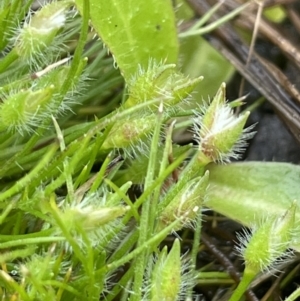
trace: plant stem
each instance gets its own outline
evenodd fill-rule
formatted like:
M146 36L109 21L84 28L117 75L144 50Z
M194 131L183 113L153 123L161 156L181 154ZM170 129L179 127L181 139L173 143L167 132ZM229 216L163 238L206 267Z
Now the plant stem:
M163 107L162 102L159 107L158 114L157 122L152 139L150 155L145 182L145 190L149 188L153 182L155 175L157 155L157 145L159 145L159 141L161 128L163 119ZM142 298L142 291L144 275L146 263L148 256L149 251L145 248L137 257L135 261L135 273L133 285L133 293L131 296L131 301L140 301ZM137 249L142 246L146 243L149 237L152 232L149 228L149 224L150 212L151 208L150 204L152 200L151 195L143 202L140 224L140 234L137 246ZM152 246L149 242L148 247Z
M33 244L35 245L43 243L49 243L54 242L65 241L66 239L65 237L61 236L52 236L48 237L39 237L26 239L14 240L3 243L0 244L0 249L4 249L19 246Z
M18 59L18 56L16 52L12 50L9 54L5 56L5 58L0 61L0 73L4 72L7 68L10 65L16 60Z
M229 301L239 301L242 296L246 291L249 285L254 278L256 274L252 271L246 266L245 271L244 269L244 274L241 281L238 285L236 289L234 291Z
M284 300L287 301L293 301L297 300L298 297L300 297L300 287L298 287L289 297Z
M191 258L191 265L194 273L195 275L196 269L197 258L200 242L201 233L202 223L202 211L201 213L202 208L199 208L199 210L196 222L196 227L194 231L193 246L192 245ZM193 288L194 287L190 286L187 289L187 297L191 299L189 300L192 300Z
M48 164L53 157L55 152L56 152L58 146L54 144L49 150L43 158L36 166L33 170L16 183L15 185L8 189L0 195L0 202L1 202L10 197L18 193L19 192L30 183L34 178L38 177L39 172Z
M144 251L148 249L151 245L159 244L170 232L173 229L180 224L185 217L186 216L183 216L173 222L161 231L155 235L147 241L142 245L136 248L130 253L124 256L118 260L109 264L101 269L99 270L104 270L108 271L113 270L135 258ZM139 299L140 300L143 298Z
M173 122L168 129L166 139L164 151L162 159L160 163L160 168L158 176L160 177L166 169L170 153L172 153L172 134L174 126ZM161 193L161 188L162 184L158 185L157 185L154 191L154 193L150 210L149 229L154 235L153 230L154 232L155 223L157 215L157 207L159 199L159 197Z
M237 16L240 13L246 8L250 5L250 2L236 8L236 9L229 13L224 16L216 21L202 28L198 29L193 29L193 28L187 31L180 34L179 33L179 38L184 38L197 35L203 35L212 31L216 29L226 22Z

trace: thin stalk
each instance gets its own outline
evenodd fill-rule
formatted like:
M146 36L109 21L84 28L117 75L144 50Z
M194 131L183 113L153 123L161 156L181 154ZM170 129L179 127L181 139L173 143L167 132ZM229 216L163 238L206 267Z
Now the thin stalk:
M179 33L179 38L186 38L191 36L202 35L203 35L212 31L216 29L226 22L234 18L246 8L250 5L250 3L246 3L246 4L240 6L231 12L227 14L218 20L202 28L194 30L189 30L180 34Z
M6 242L4 243L0 243L0 249L4 249L19 246L33 244L38 245L36 244L47 243L65 241L66 239L65 237L57 236L52 236L50 237L39 237L24 239L15 240Z
M201 17L200 20L195 23L189 30L193 31L198 29L208 21L218 9L222 6L225 1L226 0L223 0L218 3L217 3Z
M181 155L171 164L165 169L163 174L155 180L151 186L150 185L149 189L145 190L143 194L134 204L135 207L138 208L144 203L145 199L149 197L152 194L155 187L160 186L171 173L182 163L184 159L186 159L188 152L186 152Z
M151 144L151 149L145 182L145 191L153 183L155 175L157 158L157 145L159 145L160 135L163 119L163 106L161 102L158 111L158 118L157 122L152 139ZM131 299L133 301L140 301L142 297L141 295L142 291L141 289L143 285L144 275L147 260L148 256L148 250L146 249L136 257L135 262L135 274L133 284L133 292ZM152 198L148 197L143 204L140 222L140 234L137 246L137 249L142 246L146 243L151 233L149 227L149 222ZM148 244L149 246L152 244Z
M66 95L71 88L75 77L78 76L78 70L81 69L81 58L84 51L84 47L87 40L88 35L89 17L90 6L89 1L83 1L83 2L82 25L80 35L75 52L73 58L71 65L71 67L65 80L62 86L61 94L62 96Z
M10 202L4 209L0 216L0 226L6 219L6 218L14 207L15 206L15 202ZM1 239L1 234L0 236L0 241Z
M164 151L162 159L160 163L159 177L160 176L161 176L166 168L168 161L169 156L172 151L172 136L174 125L176 123L173 122L168 129ZM151 232L152 233L153 233L155 224L155 222L157 215L157 206L160 194L161 194L161 185L158 185L155 190L150 210L149 228Z
M0 73L2 73L14 62L18 59L18 56L16 52L12 50L9 54L8 54L1 60L0 61Z
M300 297L300 287L298 287L289 297L284 300L287 301L293 301L297 300L298 297Z
M133 183L129 182L126 183L121 187L128 188L124 191L121 189L111 181L109 179L105 179L105 183L113 189L114 191L129 207L130 205L130 211L132 211L132 214L136 221L138 222L140 221L140 217L137 211L129 197L126 194L126 193Z
M35 238L48 237L53 233L53 229L46 229L48 230L44 230L34 233L25 234L17 235L1 235L0 233L0 241L2 242L6 241L21 240L32 238Z
M114 270L119 267L133 259L146 250L148 250L149 246L157 245L179 224L187 217L183 216L181 217L170 224L161 231L155 235L147 241L142 245L136 248L131 252L118 260L109 264L101 269L99 270L102 271L102 270L109 271Z
M1 263L8 262L12 262L12 261L17 259L20 260L20 258L25 258L33 254L36 250L35 246L31 246L33 247L29 247L21 249L12 250L8 252L0 254L0 261Z
M75 168L79 162L85 155L85 151L90 140L90 136L86 136L84 141L81 144L77 151L73 156L69 163L68 168L66 171L67 173L72 174ZM60 174L52 183L48 185L44 192L46 196L51 194L52 192L63 184L65 183L65 176L64 174Z
M254 273L246 267L244 271L244 274L241 281L238 285L236 289L234 291L229 301L239 301L248 288L249 286L249 285L256 275L255 273Z
M119 246L109 258L107 262L109 264L110 264L124 257L133 247L136 243L138 239L139 235L139 231L136 229L134 229L130 231L123 240L121 246Z
M10 197L18 193L25 187L30 184L33 179L37 178L40 171L50 162L54 155L57 149L57 145L53 145L42 159L36 166L33 170L21 179L14 185L1 194L0 195L0 202L1 202Z
M197 273L196 272L196 268L197 258L200 242L201 233L202 223L202 208L199 208L199 212L196 221L196 227L194 231L194 235L192 248L191 253L191 267L193 270L193 274ZM193 287L191 286L190 285L187 289L187 297L191 299L189 300L192 300L193 291Z
M60 281L54 280L45 280L44 282L43 280L43 285L47 286L51 286L60 288L71 293L76 296L83 298L83 294L79 292L79 291L75 289L71 286L66 283ZM82 299L80 300L85 300L83 299ZM56 300L58 300L57 298Z

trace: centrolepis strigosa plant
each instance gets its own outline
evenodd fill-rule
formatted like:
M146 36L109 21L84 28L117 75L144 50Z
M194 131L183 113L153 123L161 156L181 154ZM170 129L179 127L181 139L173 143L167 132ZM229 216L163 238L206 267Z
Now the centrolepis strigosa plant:
M297 216L299 216L299 168L290 164L262 163L230 163L230 159L240 157L253 133L253 126L245 127L249 112L236 115L232 107L241 105L241 100L229 103L226 98L226 84L222 84L211 101L202 101L193 91L203 78L192 78L180 71L178 61L179 49L174 12L171 1L106 1L98 0L54 1L41 7L35 12L29 13L30 1L23 8L22 1L5 1L0 4L0 16L6 16L7 22L0 20L4 28L10 28L9 33L1 32L0 87L0 185L1 261L0 280L1 294L8 300L124 300L187 300L193 298L193 288L196 283L197 260L203 209L211 208L253 228L252 239L248 237L241 250L246 262L245 277L250 265L252 275L267 270L289 248L299 248ZM178 146L172 139L175 131L188 125L193 130L195 145ZM188 228L195 231L191 249L182 257L181 242L169 235ZM174 241L168 252L166 247L161 248L168 236ZM267 252L253 259L257 247ZM278 184L270 190L269 176ZM139 185L140 191L132 197L135 185ZM125 79L126 93L120 94ZM100 39L92 40L96 31ZM76 48L71 42L78 38ZM118 66L122 77L114 67ZM89 23L94 31L90 34Z

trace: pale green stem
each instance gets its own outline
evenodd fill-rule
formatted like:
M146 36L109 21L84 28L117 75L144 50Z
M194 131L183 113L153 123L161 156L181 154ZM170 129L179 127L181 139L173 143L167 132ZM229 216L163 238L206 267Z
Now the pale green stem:
M38 232L26 234L16 235L1 235L0 233L0 241L4 242L5 241L22 240L30 238L34 238L47 237L45 236L49 237L53 232L53 229L46 229L48 230L43 230Z
M7 68L10 65L15 61L19 58L18 57L17 53L13 50L1 60L0 61L0 73L3 73Z
M195 29L191 29L187 31L180 34L179 33L179 38L186 38L192 36L198 35L202 35L210 32L216 29L226 22L234 18L246 8L251 4L249 3L247 3L238 7L234 10L216 21L202 28L194 30Z
M91 179L89 179L92 167L93 167L99 150L104 141L106 136L105 133L110 132L106 129L104 135L103 135L99 133L92 151L89 162L88 163L84 168L81 173L78 177L74 186L76 189L80 182L81 183L86 183L83 185L85 185L91 181ZM87 195L88 196L96 192L103 180L109 164L112 160L114 155L112 154L114 153L109 153L102 164L100 171L94 176L94 178L90 184L90 189Z
M240 113L242 114L246 113L248 111L252 112L254 111L263 104L266 100L264 97L261 97L259 98L246 108Z
M125 188L126 187L125 191L123 191L116 185L111 181L109 179L105 179L105 183L112 188L115 192L115 193L119 195L120 199L122 199L131 209L132 215L136 220L138 223L140 219L140 217L137 210L130 199L126 194L126 193L128 190L132 185L131 181L126 183L122 186Z
M148 189L144 191L143 195L135 202L134 206L137 208L139 208L144 202L144 200L150 196L155 188L155 187L159 186L163 185L162 184L165 180L171 173L173 171L180 165L187 156L187 153L183 153L185 154L180 155L174 162L167 167L162 175L156 179Z
M166 139L163 156L161 161L160 164L159 176L161 176L166 168L168 161L169 156L172 155L172 135L174 126L173 122L168 129ZM158 185L155 190L150 210L149 230L153 233L155 224L155 222L157 215L157 206L161 192L161 185Z
M0 254L0 263L13 262L11 261L16 260L17 257L19 261L20 258L25 258L31 255L35 252L35 246L33 246L29 247L20 249L12 250L8 252Z
M248 268L247 267L245 268L242 280L240 282L237 287L234 291L229 301L239 301L248 288L249 286L249 285L256 275L256 273Z
M39 172L51 161L57 149L57 145L53 145L46 154L40 162L36 165L34 169L21 179L14 185L10 188L1 194L0 195L0 202L1 202L10 197L16 194L29 184L30 184L33 179L37 177L38 177Z
M129 253L129 252L133 247L136 243L138 239L139 235L139 232L135 227L132 231L127 234L125 238L123 238L122 243L122 245L114 251L114 253L108 258L107 263L108 264L110 264L122 258L127 254Z
M293 301L297 300L298 297L300 297L300 287L298 287L290 296L285 299L285 301Z
M206 23L213 15L223 4L226 1L224 0L217 3L207 12L200 18L200 20L195 23L189 30L189 31L193 31L196 30Z
M83 294L81 293L77 290L71 286L67 284L60 281L54 280L46 280L41 283L46 286L51 286L61 288L65 291L68 291L74 295L79 297L84 298ZM83 298L82 300L84 300Z
M151 148L149 161L147 171L145 182L145 190L150 187L154 180L155 174L156 165L157 157L157 147L159 144L160 134L163 118L163 107L162 102L159 107L157 121L151 143ZM135 272L133 284L133 293L131 296L131 301L139 301L143 298L141 297L142 291L145 268L149 250L145 249L140 253L139 253L135 260ZM152 232L149 228L150 222L149 224L151 205L152 207L152 199L153 195L148 197L143 204L139 228L140 228L140 234L137 246L137 249L142 246L146 243L149 237ZM151 245L148 241L148 246L151 247Z
M103 181L106 170L113 157L113 153L109 153L102 164L101 168L97 175L96 175L93 183L88 193L87 194L88 197L93 194L98 190L100 186ZM106 129L103 135L103 140L100 141L101 145L98 145L99 142L95 145L97 152L101 147L102 144L109 133L111 128L111 126L108 126L110 127ZM89 169L91 169L92 166L91 165Z
M161 186L163 182L171 173L175 168L179 166L186 157L188 153L185 153L180 156L171 164L164 170L163 174L156 179L154 181L147 191L144 191L143 195L133 204L134 208L138 209L144 202L147 198L149 198L152 193L156 187ZM116 251L109 259L109 264L116 260L120 258L129 251L136 242L138 238L138 231L136 230L133 235L132 234L128 240L127 239L125 244L122 244L122 248ZM103 240L104 241L111 241L114 237L116 232L117 233L128 223L132 216L132 211L129 211L123 219L119 226L115 229L107 234Z
M191 254L191 261L192 267L194 271L193 271L195 274L196 270L197 256L199 248L200 242L202 223L202 206L199 210L196 221L196 227L194 231L194 236L192 249ZM201 170L203 173L204 168L207 164L206 160L203 162L199 161L199 158L197 154L196 154L191 161L191 164L193 164L191 168L192 171L197 170L198 170L198 175L200 175ZM189 287L187 292L187 296L192 299L193 287Z
M187 217L183 216L182 217L176 220L162 230L147 241L142 245L136 248L130 253L124 256L118 260L100 269L99 272L102 272L103 270L107 271L114 270L119 267L123 265L131 260L135 258L140 254L149 248L149 246L157 245L170 233L172 229L176 228L179 224L181 224L183 219Z
M160 161L160 167L158 177L160 177L164 172L168 164L169 159L172 154L172 135L175 122L173 122L168 128L166 137L166 141L165 143L163 156L161 160ZM155 235L155 224L157 217L157 208L160 196L161 195L162 185L157 185L155 189L154 188L154 193L153 195L150 209L149 228L151 235ZM148 274L147 276L150 280L153 266L153 262L151 260L148 264L148 268L147 270Z
M83 3L82 23L80 35L75 52L71 66L71 67L62 86L62 88L61 95L64 96L69 91L72 86L74 78L79 75L78 74L78 69L80 69L81 62L81 58L87 38L88 34L89 20L89 16L90 6L89 1L84 0Z
M53 236L51 237L38 237L34 238L24 239L9 241L4 243L0 243L0 249L4 249L19 246L33 244L47 243L65 241L66 239L65 237L57 236Z
M79 162L81 160L85 153L85 149L87 148L88 143L90 139L90 136L86 136L84 141L83 141L75 154L73 154L73 156L69 163L67 173L71 174L75 168L75 167ZM46 196L51 194L55 189L59 187L65 183L65 174L60 174L52 183L47 186L44 192ZM76 143L75 147L77 145Z
M202 208L199 208L199 212L197 216L196 223L196 227L194 231L194 235L192 248L191 253L191 264L193 271L194 275L196 271L196 269L197 257L200 244L201 231L202 225L202 214L201 212ZM191 299L189 300L192 300L193 288L194 287L190 286L187 289L187 297Z
M14 207L15 205L15 201L14 203L13 201L9 203L4 209L0 216L0 226L6 219L6 218L11 211Z

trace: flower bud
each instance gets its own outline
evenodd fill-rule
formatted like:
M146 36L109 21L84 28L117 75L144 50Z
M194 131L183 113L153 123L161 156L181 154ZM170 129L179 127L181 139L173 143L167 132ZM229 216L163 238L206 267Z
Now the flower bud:
M50 86L50 87L43 89L35 91L29 90L22 90L13 95L9 95L3 102L0 106L0 130L8 130L13 132L18 131L21 135L25 132L31 132L34 127L38 126L45 116L43 114L47 111L46 109L50 102L53 94L55 90L54 86Z
M286 252L287 248L291 247L293 233L296 227L295 223L296 203L294 203L289 210L286 211L282 216L266 219L260 226L253 230L250 236L247 232L246 237L240 236L239 238L242 245L239 249L245 261L245 268L242 279L238 286L234 291L229 301L239 300L247 289L256 275L268 269L274 268L274 267L278 261L284 258L286 261L288 253Z
M116 120L108 136L102 145L102 149L119 148L126 148L141 142L140 141L144 138L152 131L155 126L158 117L154 114L152 114L147 116L131 117L131 119L126 119Z
M246 267L248 271L252 271L254 275L268 268L276 262L276 260L283 256L286 249L291 246L292 237L295 226L295 220L296 204L293 204L291 208L284 213L283 215L276 218L271 218L270 220L266 220L259 228L255 229L251 237L246 238L246 242L242 241L243 245L241 249L245 262Z
M152 274L152 280L150 294L150 301L159 301L163 300L168 301L173 301L178 300L178 296L180 292L182 276L181 268L180 247L180 243L178 239L176 239L168 255L166 247L162 251L154 267Z
M203 115L203 116L196 119L195 130L195 135L199 142L199 148L198 159L203 163L207 164L211 162L221 161L222 162L228 162L230 157L237 158L239 157L239 153L244 150L246 144L245 140L251 137L254 135L248 132L253 128L251 127L243 130L244 127L250 112L237 116L233 112L229 104L226 104L225 95L225 83L223 83L217 93L213 100Z
M14 50L20 57L25 58L32 58L37 56L41 54L53 41L55 37L65 24L66 18L66 11L72 3L72 1L56 1L42 7L34 16L28 18L15 41L15 46Z
M125 214L130 208L127 206L118 206L110 207L96 208L93 206L87 206L82 208L78 207L72 207L68 208L63 212L61 214L63 219L70 230L79 227L84 229L88 231L92 230L96 230L98 227L103 226L115 220L119 217Z
M165 227L180 217L185 216L183 224L179 225L179 229L174 229L174 231L180 230L182 227L187 226L197 217L199 210L201 210L204 199L206 195L206 190L208 186L209 174L207 171L203 177L198 177L187 182L183 187L172 200L163 210L159 217L158 227L161 229Z
M129 83L129 97L123 106L126 108L132 107L140 103L158 98L164 98L164 105L175 105L188 97L195 87L202 79L201 77L191 80L175 69L177 65L173 64L159 66L151 62L147 70L140 70L138 74Z

